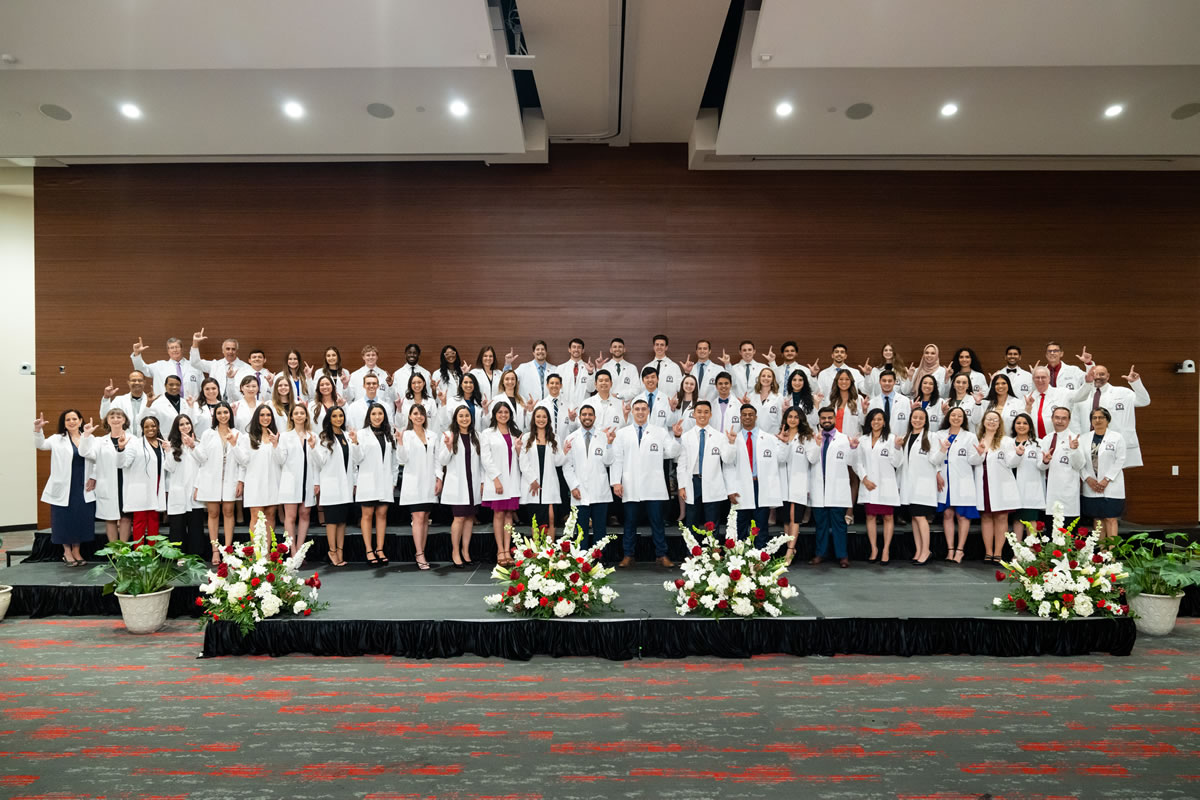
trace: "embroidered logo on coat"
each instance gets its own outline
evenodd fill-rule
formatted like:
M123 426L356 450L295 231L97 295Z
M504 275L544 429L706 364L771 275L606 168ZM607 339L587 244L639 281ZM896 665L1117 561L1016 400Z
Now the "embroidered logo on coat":
M654 443L651 443L649 450L651 452L658 452L659 448L658 444Z
M958 456L963 457L967 456L967 452L965 448L958 450Z
M772 454L771 450L767 449L764 449L762 456L764 458L771 458Z
M1123 402L1119 402L1115 404L1114 410L1121 411L1125 410L1125 406Z
M844 452L840 451L837 454L837 459L839 460L843 460L844 458Z

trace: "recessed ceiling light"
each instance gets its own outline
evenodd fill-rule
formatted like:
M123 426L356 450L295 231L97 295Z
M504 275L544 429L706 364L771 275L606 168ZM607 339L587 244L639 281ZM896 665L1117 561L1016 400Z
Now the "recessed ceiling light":
M39 112L47 117L59 121L69 121L72 117L71 112L63 107L56 104L43 104L39 106Z
M383 103L375 102L367 105L366 109L368 114L379 119L387 119L393 117L395 113L394 109L390 106Z
M853 120L859 120L867 118L873 113L874 109L872 104L864 102L860 102L850 105L845 111L846 117Z
M467 104L463 101L459 100L454 100L449 105L449 110L451 114L457 117L463 117L467 115L469 111Z
M956 103L948 102L942 106L940 112L942 117L951 117L957 114L959 109Z
M1113 104L1106 108L1103 115L1108 118L1114 118L1123 113L1124 109L1123 105L1119 104Z
M304 116L305 112L304 108L299 102L293 101L284 102L283 111L289 118L298 119Z
M794 111L792 104L786 101L784 101L777 104L775 108L775 113L780 117L786 117L791 115Z
M1176 120L1184 120L1196 115L1200 114L1200 102L1194 102L1181 105L1172 112L1171 117Z
M142 111L137 105L130 103L125 103L120 106L120 112L129 119L138 119L142 117Z

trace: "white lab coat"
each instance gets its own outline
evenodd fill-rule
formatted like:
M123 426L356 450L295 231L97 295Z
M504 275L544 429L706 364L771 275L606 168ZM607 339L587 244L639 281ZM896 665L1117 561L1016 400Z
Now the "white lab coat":
M1011 388L1011 393L1019 398L1023 398L1034 391L1034 386L1032 375L1029 371L1018 367L1011 371L1009 367L1004 367L998 374L1004 375L1009 381Z
M482 501L494 501L521 497L525 488L522 484L520 458L521 436L510 436L511 446L511 459L509 443L498 429L490 428L479 434L481 454L483 490ZM494 481L499 477L502 489L497 493Z
M947 372L944 366L938 366L930 373L935 381L940 397L944 397L946 393L947 377ZM922 371L919 362L911 373L905 384L906 391L910 396L915 397L920 391L920 381L916 379L916 375Z
M840 367L831 365L821 370L815 380L820 392L828 399L832 396L834 380L838 371L844 369L850 373L860 394L865 393L866 387L864 378L859 370L845 363Z
M726 483L724 466L733 461L735 445L729 442L727 436L714 428L711 423L703 429L705 433L705 445L702 463L699 450L700 428L695 427L683 433L679 440L680 446L677 464L678 485L687 492L686 503L693 504L697 503L692 479L700 466L702 503L724 501L730 493Z
M1064 390L1049 387L1045 393L1034 391L1030 393L1033 399L1032 408L1027 412L1034 421L1034 429L1033 433L1036 437L1038 430L1038 420L1040 415L1044 431L1049 435L1055 430L1052 421L1053 410L1058 407L1064 407L1072 412L1072 424L1074 424L1075 413L1069 394Z
M700 399L716 400L718 393L715 384L717 376L723 371L723 367L710 359L694 363L692 369L688 374L696 377Z
M134 410L134 399L130 393L115 396L111 399L102 397L100 405L100 419L104 419L112 408L118 408L125 413L127 420L127 428L130 436L140 435L140 430L138 426L142 413L146 408L147 395L143 394L137 401L137 411Z
M152 379L153 383L152 393L157 396L165 393L165 380L169 376L181 377L180 395L195 397L199 395L200 384L205 376L187 360L181 357L180 362L175 362L169 359L157 361L152 364L147 365L141 355L131 356L133 367Z
M1084 385L1086 374L1081 368L1063 362L1056 377L1051 372L1051 387L1060 388L1066 390L1069 395L1074 393Z
M780 432L784 405L780 395L770 392L767 397L763 399L758 393L752 393L749 398L750 402L756 409L757 414L756 423L756 428L763 432L774 435Z
M308 406L312 423L315 428L319 433L323 428L325 414L334 407L342 407L344 414L346 410L344 406L334 406L327 410L324 405L316 401L312 401Z
M239 358L230 363L224 358L208 360L202 359L197 347L191 347L189 361L192 367L217 381L221 387L222 398L229 402L240 398L239 381L247 374L253 374L253 370L248 364ZM227 372L232 365L234 372L234 377L230 378Z
M889 425L889 431L892 436L902 436L907 435L910 415L912 408L911 400L897 390L892 392ZM882 395L876 395L870 398L867 411L877 408L884 409L884 399Z
M205 432L209 430L213 427L213 414L215 409L198 400L194 406L186 408L184 412L191 419L194 429L193 435L198 442Z
M155 397L154 402L148 407L144 407L140 418L132 425L141 433L141 420L153 416L159 424L160 437L165 439L168 435L175 420L182 413L189 413L190 409L182 394L180 400L180 410L177 411L165 395Z
M644 389L639 372L635 365L624 359L619 361L610 359L600 367L610 373L612 380L611 394L622 400L631 400ZM522 379L522 388L524 392L524 379Z
M350 442L351 460L357 467L355 486L355 501L361 503L392 503L394 496L394 490L398 476L399 464L396 454L395 439L390 435L384 436L382 449L379 438L370 427L357 430L357 443Z
M820 460L820 451L815 438L811 437L805 440L795 439L788 443L782 443L784 450L784 463L781 471L783 479L784 501L805 505L810 505L810 487L813 466Z
M199 502L233 502L236 497L236 486L240 478L241 470L235 457L236 446L226 447L217 429L210 429L199 439L195 455L200 467L196 480L196 497ZM238 434L239 442L248 436L243 432Z
M321 506L335 506L350 503L355 500L353 489L356 477L356 466L349 456L350 444L348 438L345 449L335 436L329 447L319 441L317 446L312 453L317 473L314 488L319 487L318 499Z
M679 366L669 356L662 359L653 359L641 368L654 367L658 372L658 391L669 397L675 396L679 391L683 375Z
M335 397L341 397L345 398L347 403L351 400L349 389L342 384L342 377L349 379L350 375L349 371L343 368L337 373L335 373L327 367L322 367L314 370L313 378L310 384L310 391L314 397L309 399L315 400L317 385L321 378L327 376L333 383Z
M400 442L396 449L397 461L404 467L401 478L401 487L398 503L402 506L437 503L436 482L442 471L436 460L436 438L427 430L424 444L414 430L404 431Z
M364 365L350 373L350 384L344 389L348 401L356 400L365 396L365 389L362 382L366 376L372 375L378 379L379 385L377 396L388 400L392 399L393 387L388 385L387 380L390 373L377 364L373 367L368 367Z
M984 511L984 464L987 468L987 480L988 498L994 512L1018 510L1022 508L1021 497L1014 471L1019 466L1021 459L1016 455L1014 441L1008 436L1003 436L999 448L986 450L983 456L972 450L972 460L975 465L975 484L976 507L980 512Z
M520 363L515 369L519 383L521 395L526 398L532 397L535 401L539 401L548 396L544 380L553 374L557 374L557 367L548 361L544 363L543 368L540 372L536 360Z
M843 406L842 423L840 431L849 438L860 436L865 416L865 406L867 398L860 396L856 404L857 411L852 411L849 405ZM828 400L827 404L834 408L836 414L838 407Z
M613 499L608 470L613 458L613 449L609 446L606 434L593 424L590 446L584 444L586 431L582 427L571 433L563 444L564 452L569 441L571 449L564 454L563 475L568 487L572 492L579 489L580 499L571 498L571 505L576 506L587 506L598 503L611 503Z
M615 431L630 423L625 414L623 402L618 398L610 394L608 401L604 401L598 394L588 400L596 411L596 421L593 427L602 432L607 428Z
M426 415L425 429L432 431L436 427L439 411L439 407L435 397L419 397L409 398L398 395L401 399L399 408L396 410L394 418L397 426L403 428L407 427L411 410L416 405L420 405L424 408Z
M500 383L504 368L493 366L490 379L482 367L475 367L468 373L474 377L486 404L496 394L500 392ZM397 394L402 395L407 392L407 384L399 387L393 387ZM408 374L404 368L396 374L404 373Z
M927 437L929 442L928 449L922 449L922 441L920 437L907 441L903 449L904 458L898 472L901 506L918 505L936 508L938 501L937 475L944 461L943 455L939 449L940 439L936 432L930 430Z
M957 401L951 400L944 401L941 417L944 422L950 411L956 407L960 407L964 409L967 417L967 421L964 427L973 431L977 429L982 417L982 404L975 401L973 396L969 395Z
M171 446L166 446L164 468L170 477L170 491L167 497L166 511L168 515L177 515L186 513L192 510L205 508L204 504L194 499L196 492L196 484L201 464L195 455L200 446L198 440L194 447L189 448L185 445L181 449L180 460L176 462Z
M1084 467L1081 472L1083 497L1125 498L1125 488L1123 473L1126 457L1127 447L1121 434L1109 428L1098 445L1097 469L1093 469L1091 454L1092 441L1095 435L1092 431L1084 434L1080 437L1079 448L1084 452L1085 460ZM1085 481L1089 477L1102 481L1107 478L1110 482L1106 489L1101 492L1094 491Z
M987 376L980 372L973 370L968 373L970 382L970 388L969 393L972 394L979 392L986 395L990 385ZM946 375L946 381L941 388L941 392L944 397L950 396L952 392L952 387L953 379L960 373L954 372Z
M836 431L826 450L823 460L821 454L824 433L818 430L816 443L818 451L816 460L811 464L809 493L810 505L815 508L826 508L847 509L853 505L849 475L849 470L855 459L854 450L845 434Z
M427 391L434 395L430 372L420 365L410 365L406 363L393 373L391 389L393 395L403 396L408 392L409 382L414 372L424 377ZM481 380L479 384L481 392L487 393L489 389L485 380ZM478 369L472 370L472 374L481 374L482 370ZM495 372L496 376L501 374L498 368Z
M535 407L545 407L550 415L550 426L554 431L556 440L560 442L577 426L577 422L570 419L570 413L571 407L568 401L561 392L557 398L549 396L537 403ZM532 421L530 417L529 427L521 427L522 432L532 429Z
M883 436L872 444L869 432L860 441L857 451L859 468L855 470L861 479L869 479L877 486L869 491L864 485L859 485L858 502L864 505L868 503L896 507L901 504L899 482L897 471L904 459L904 451L902 447L897 446L892 436Z
M1130 384L1130 388L1114 386L1110 383L1101 388L1100 406L1108 410L1112 418L1107 429L1120 433L1126 444L1127 450L1124 468L1141 467L1143 462L1136 429L1135 408L1149 406L1151 399L1140 379ZM1080 430L1090 430L1090 415L1095 388L1093 384L1085 384L1075 394L1073 398L1076 402L1073 418L1078 420Z
M41 496L41 501L50 505L64 507L69 505L74 451L69 434L56 434L46 437L40 431L34 433L34 444L37 449L51 451L50 474ZM95 502L95 493L85 491L84 496L85 502ZM85 480L92 476L91 464L86 464ZM139 440L130 437L127 449L135 442ZM80 448L83 444L83 438L81 433Z
M663 466L664 460L676 457L679 452L679 442L667 430L648 423L644 426L640 444L638 440L638 426L632 423L618 431L613 444L613 462L610 475L613 485L622 484L622 502L660 501L668 499L668 495Z
M752 393L759 376L763 369L771 369L771 365L753 360L749 362L741 361L732 364L725 370L730 373L733 383L732 393L736 398Z
M976 436L964 428L957 434L948 451L944 453L942 472L945 482L944 488L939 490L938 499L939 503L948 503L955 507L968 507L976 505L976 486L972 456L977 454L974 448L978 443ZM941 431L938 440L939 450L942 442L949 440L950 431Z
M346 420L345 428L356 431L371 427L369 423L365 421L370 404L375 404L383 407L387 415L389 425L395 426L395 413L394 401L384 396L384 392L378 391L374 399L368 400L364 393L360 392L360 397L345 407Z
M444 376L439 368L431 371L429 384L430 391L436 395L443 392L448 399L458 397L460 393L461 373L449 369ZM483 390L480 386L481 396ZM437 385L434 387L435 381Z
M738 494L737 504L744 510L755 508L773 508L781 506L783 502L782 470L785 446L772 434L757 430L752 432L741 431L731 448L731 456L724 463L723 469L728 495ZM746 441L749 434L752 438L754 453L754 470L752 470ZM757 471L758 495L756 503L754 489L754 471Z
M129 440L125 449L132 452L132 462L126 471L124 483L124 510L128 512L149 511L166 511L167 481L165 461L169 456L167 448L161 448L162 462L156 456L156 450L143 438Z
M286 458L281 467L279 490L279 503L303 504L309 508L318 504L314 489L316 483L317 469L315 461L315 448L320 446L318 441L312 448L308 442L308 434L302 434L295 430L289 430L280 435L281 447L286 446ZM315 442L319 434L313 430L312 435Z
M449 430L457 430L454 418L457 413L458 408L468 405L461 397L457 397L439 408L436 420L436 431L440 434ZM474 425L477 435L490 426L490 416L483 406L472 404L474 409Z
M539 465L538 447L536 442L527 448L533 434L525 434L517 444L519 448L521 504L556 504L562 502L557 472L557 467L563 466L565 459L561 443L556 447L546 444L544 463ZM530 486L536 480L539 484L537 492L531 491Z
M722 433L741 431L740 414L741 402L731 396L726 404L722 404L719 396L711 401L712 415L710 425Z
M1053 515L1055 503L1061 503L1063 516L1068 518L1078 516L1080 511L1080 482L1087 458L1084 452L1084 442L1080 436L1078 448L1070 449L1070 438L1078 435L1068 430L1057 434L1057 441L1053 432L1047 434L1039 443L1043 455L1051 450L1052 443L1054 447L1050 463L1046 464L1039 460L1038 468L1047 473L1045 514Z
M990 410L995 410L1000 413L1003 429L1006 436L1012 436L1012 424L1018 414L1024 413L1024 400L1010 394L1003 406L992 408L990 403L985 401L980 407L979 417L981 421L983 417Z
M657 389L654 393L653 407L649 411L648 424L665 429L669 431L678 419L678 413L671 408L671 397ZM633 402L644 400L649 404L649 392L643 391L636 396Z
M118 486L118 471L124 472L133 462L133 445L137 438L127 434L126 446L124 450L118 452L109 435L98 437L90 435L81 435L79 453L92 464L92 475L96 482L94 493L96 504L96 519L108 521L117 521L120 517Z
M241 478L243 482L243 505L248 508L257 508L278 505L281 472L282 464L287 460L287 447L281 436L278 445L273 445L264 439L256 450L252 448L249 434L239 435L237 446L234 450L234 457L243 470Z
M819 404L815 403L815 398L811 409L806 412L802 406L796 406L801 415L808 421L810 429L815 432L818 428L819 420ZM791 393L785 393L781 396L783 413L781 419L785 416L788 410L793 406Z
M879 382L879 377L886 368L883 366L876 366L871 368L870 372L864 376L864 392L869 395L881 394ZM894 365L890 369L893 373L895 377L895 382L894 393L898 393L904 395L909 395L912 388L909 380L900 376Z
M260 401L256 400L252 403L247 402L243 399L232 405L234 413L234 426L241 434L248 434L249 426L259 405L264 404Z
M780 394L788 394L788 381L793 373L800 371L806 376L806 385L813 387L814 384L811 373L808 367L798 362L785 363L778 363L774 360L767 362L775 374L777 383L780 388Z
M475 452L470 440L455 433L454 437L459 438L457 453L447 447L443 437L437 438L436 455L438 464L444 468L443 489L440 500L443 505L469 505L473 500L475 504L481 503L482 487L482 472L481 453ZM471 473L467 475L465 452L465 448L471 448Z
M312 399L311 395L315 389L315 380L309 380L302 374L298 377L290 377L284 372L279 372L275 374L275 381L285 380L291 384L293 403L300 402L307 404Z
M1037 439L1033 438L1024 443L1024 455L1018 455L1019 462L1016 471L1016 480L1022 509L1036 509L1040 511L1046 507L1046 477L1040 466L1043 452ZM1013 447L1019 447L1015 441Z
M558 366L555 371L562 378L562 388L560 395L565 398L571 408L577 408L595 391L593 374L589 372L586 363L582 360L578 362L570 360Z
M492 403L488 407L489 426L491 416L496 403L502 402L508 405L512 414L512 418L510 424L515 426L523 433L529 430L531 426L531 421L530 414L522 404L505 394L499 393L493 397Z

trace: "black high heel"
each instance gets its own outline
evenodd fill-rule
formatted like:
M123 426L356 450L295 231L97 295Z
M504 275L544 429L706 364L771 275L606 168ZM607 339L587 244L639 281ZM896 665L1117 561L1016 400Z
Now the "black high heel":
M379 565L380 562L378 560L375 556L375 550L368 550L366 558L367 563L371 565Z
M374 551L377 555L377 561L382 565L386 565L390 563L383 550L382 549L378 549Z

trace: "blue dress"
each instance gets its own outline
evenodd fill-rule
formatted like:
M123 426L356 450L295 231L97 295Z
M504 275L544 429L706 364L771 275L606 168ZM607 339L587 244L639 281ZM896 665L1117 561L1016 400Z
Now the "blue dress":
M86 460L79 454L78 448L72 440L73 456L71 466L71 473L69 502L67 506L51 506L51 539L54 544L75 544L90 541L95 537L95 501L87 502L84 498Z

